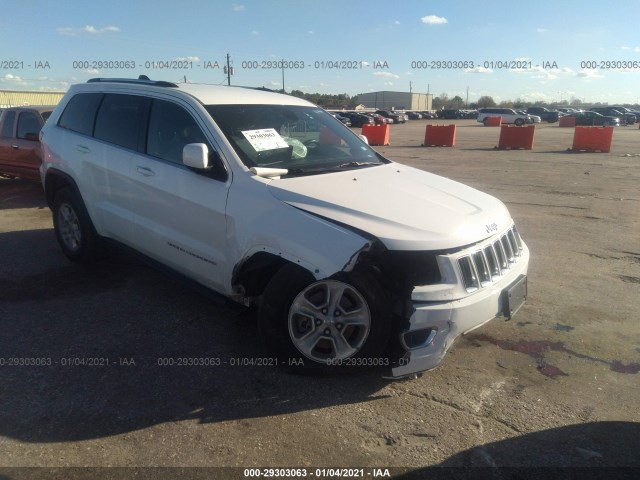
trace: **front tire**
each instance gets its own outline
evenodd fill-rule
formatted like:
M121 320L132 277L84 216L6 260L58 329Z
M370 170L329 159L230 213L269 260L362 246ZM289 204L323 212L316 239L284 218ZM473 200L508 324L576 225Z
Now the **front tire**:
M101 248L101 243L83 203L75 193L70 188L62 188L55 196L52 211L54 228L57 239L64 253L70 260L81 263L91 263L98 258Z
M524 119L520 118L516 118L514 123L515 123L516 126L520 126L524 125L525 122Z
M309 272L293 264L287 264L275 275L268 285L262 297L259 314L259 326L260 332L268 347L278 356L280 363L299 371L322 370L326 371L343 370L353 367L382 366L386 363L382 355L389 340L392 327L388 296L371 275L354 272L316 281Z

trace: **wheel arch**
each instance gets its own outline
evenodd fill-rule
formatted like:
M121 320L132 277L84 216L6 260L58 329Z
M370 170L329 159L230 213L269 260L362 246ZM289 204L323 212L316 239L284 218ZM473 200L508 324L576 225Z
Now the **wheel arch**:
M46 201L49 208L52 208L56 194L61 188L71 188L82 202L83 198L75 181L70 175L55 168L49 168L46 173L44 184L44 188Z

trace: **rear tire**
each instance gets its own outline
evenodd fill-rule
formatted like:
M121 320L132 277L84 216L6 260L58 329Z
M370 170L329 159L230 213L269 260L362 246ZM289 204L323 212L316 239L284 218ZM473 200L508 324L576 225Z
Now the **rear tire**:
M259 311L259 331L268 347L278 358L279 364L299 372L359 371L367 367L384 366L390 362L382 356L390 337L392 327L388 296L371 275L353 272L318 281L306 270L293 264L287 264L274 276L263 293Z
M520 118L516 118L514 123L515 123L516 126L520 126L524 125L525 122L524 119Z
M70 260L81 263L92 263L98 258L101 251L101 243L83 203L74 191L68 188L63 188L56 193L52 209L54 229L58 241L64 253Z

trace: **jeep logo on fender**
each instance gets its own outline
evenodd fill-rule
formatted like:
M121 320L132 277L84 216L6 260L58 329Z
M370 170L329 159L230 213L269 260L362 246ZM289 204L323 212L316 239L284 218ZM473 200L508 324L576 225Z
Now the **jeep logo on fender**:
M487 233L496 232L498 228L497 223L494 222L494 223L486 225L486 231Z

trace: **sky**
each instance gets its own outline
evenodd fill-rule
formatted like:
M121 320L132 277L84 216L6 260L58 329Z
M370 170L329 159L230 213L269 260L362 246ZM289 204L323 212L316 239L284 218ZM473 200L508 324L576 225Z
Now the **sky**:
M158 80L227 84L227 76L223 71L228 53L233 71L230 84L278 89L292 90L349 95L382 90L455 95L474 103L481 96L491 96L496 102L514 100L555 102L574 99L589 102L640 104L640 1L632 0L600 2L564 0L525 2L493 0L476 1L400 0L216 0L150 1L0 0L0 90L42 90L65 91L70 84L83 82L92 77L136 77L142 74Z

